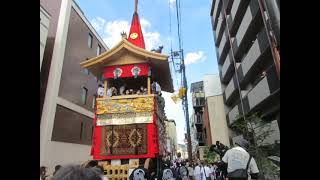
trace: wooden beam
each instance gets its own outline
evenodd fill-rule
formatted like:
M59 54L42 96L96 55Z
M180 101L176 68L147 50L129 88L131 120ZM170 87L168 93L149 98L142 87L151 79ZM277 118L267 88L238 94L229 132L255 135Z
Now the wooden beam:
M150 82L151 84L150 80L151 82L150 76L148 76L147 83L148 94L150 95L151 93L151 87Z
M108 97L107 96L108 85L107 87L108 84L107 79L105 79L104 82L104 92L105 90L104 94L104 98Z

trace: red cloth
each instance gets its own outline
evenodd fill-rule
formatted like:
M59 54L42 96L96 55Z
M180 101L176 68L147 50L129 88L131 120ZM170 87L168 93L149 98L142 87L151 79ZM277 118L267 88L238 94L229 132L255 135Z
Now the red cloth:
M109 78L114 78L116 75L119 78L133 77L136 75L133 73L137 72L139 74L136 76L148 76L149 69L150 65L148 64L128 64L130 65L125 65L109 66L104 68L104 78L108 79ZM118 69L119 67L118 71L115 71L117 67ZM118 76L116 72L119 72Z
M145 49L145 44L143 34L142 32L140 23L138 14L136 11L133 15L132 22L128 39L128 41L137 46L141 48Z
M101 136L101 131L103 126L96 126L96 117L95 115L94 122L94 131L93 142L91 151L93 152L93 159L96 160L100 160L119 159L126 159L145 158L153 158L157 156L159 152L158 139L157 132L156 117L157 119L156 112L154 112L154 114L153 123L151 123L147 125L148 131L148 152L147 154L139 155L133 155L113 156L100 156ZM156 102L155 105L156 107Z

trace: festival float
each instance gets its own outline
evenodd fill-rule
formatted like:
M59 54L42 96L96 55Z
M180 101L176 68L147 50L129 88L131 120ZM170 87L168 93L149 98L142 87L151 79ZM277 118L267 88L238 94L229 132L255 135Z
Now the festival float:
M109 180L123 180L128 179L132 171L140 166L142 166L150 172L156 173L159 168L160 159L167 155L166 148L165 122L166 118L164 110L164 99L158 94L153 94L151 88L151 82L154 81L161 85L162 90L168 92L173 92L173 87L168 60L168 56L161 53L161 48L157 51L147 51L146 49L137 11L137 0L128 38L126 33L121 33L122 38L121 41L109 50L96 57L82 62L81 66L89 70L97 78L103 78L105 91L104 97L96 98L93 138L91 153L94 160L98 160L100 164L104 167L105 173ZM107 96L107 90L111 87L115 87L119 89L124 83L128 89L138 89L142 86L147 88L147 93L138 95L134 94L128 95Z

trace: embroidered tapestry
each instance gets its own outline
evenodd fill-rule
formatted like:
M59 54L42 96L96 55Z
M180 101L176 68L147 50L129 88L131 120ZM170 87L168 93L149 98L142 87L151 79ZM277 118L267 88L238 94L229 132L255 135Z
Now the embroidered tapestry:
M136 124L132 125L107 126L102 127L102 132L100 155L102 156L125 155L135 155L146 154L148 151L148 139L147 124Z
M97 112L95 112L99 115L103 114L118 113L133 113L148 112L152 112L154 109L154 99L153 95L148 97L127 98L117 99L107 99L97 100Z

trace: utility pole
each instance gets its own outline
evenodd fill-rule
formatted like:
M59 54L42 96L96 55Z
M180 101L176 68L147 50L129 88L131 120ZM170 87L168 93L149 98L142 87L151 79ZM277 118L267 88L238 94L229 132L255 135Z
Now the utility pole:
M188 105L188 101L187 94L188 90L187 81L185 73L185 67L184 58L184 54L182 49L180 49L181 53L181 68L183 80L183 87L185 88L185 92L186 92L182 102L185 108L185 114L187 130L187 140L188 158L190 160L192 160L192 149L191 138L190 129L189 118Z
M186 122L187 132L187 141L188 159L191 160L192 160L192 146L191 141L190 126L189 121L188 102L187 94L188 90L187 81L185 73L185 69L184 54L182 47L181 36L181 27L180 29L181 20L180 1L178 0L176 0L176 10L178 29L179 50L180 53L179 54L181 60L180 69L182 77L182 87L185 88L185 94L182 99L182 105L184 106Z

